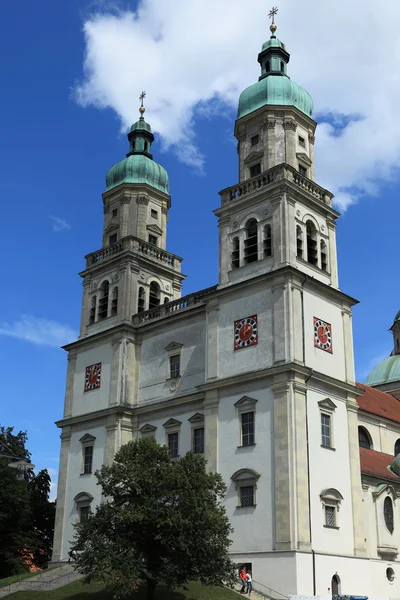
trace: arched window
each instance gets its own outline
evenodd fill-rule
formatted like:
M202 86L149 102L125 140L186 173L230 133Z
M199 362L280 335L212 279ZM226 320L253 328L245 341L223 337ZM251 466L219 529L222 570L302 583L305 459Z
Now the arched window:
M400 439L398 439L395 444L394 449L394 454L396 457L399 453L400 455Z
M321 240L321 245L320 243L321 251L321 269L327 271L327 249L326 242L323 240Z
M107 318L108 314L109 287L109 281L104 281L101 286L100 297L99 301L98 318L99 320Z
M150 285L149 305L149 309L151 309L157 307L160 303L160 289L159 285L155 282L153 280Z
M372 443L371 438L368 432L365 428L360 426L358 429L359 447L362 448L368 449L372 449Z
M164 297L164 304L168 303L169 302L169 298L168 297Z
M143 287L139 287L138 294L138 310L137 308L138 313L143 312L145 309L145 291Z
M264 257L268 257L272 256L272 231L271 226L272 225L268 224L264 227Z
M235 237L232 242L232 255L231 253L232 269L234 269L239 268L240 264L240 253L239 238Z
M336 574L334 575L333 576L331 582L331 590L332 596L335 596L340 595L340 577Z
M97 298L96 296L92 296L91 300L91 304L89 320L89 324L93 324L95 322L96 314L96 308Z
M307 261L314 265L318 265L318 258L317 237L317 233L315 225L311 221L307 221L306 225L307 243Z
M297 253L297 257L303 258L303 234L302 229L300 225L296 225L296 235Z
M112 295L111 311L111 315L113 316L117 314L118 308L118 287L114 287Z
M246 264L254 262L258 260L258 225L256 219L250 219L246 225L246 238L244 244L244 259Z
M383 506L385 524L390 533L393 533L394 527L394 521L393 504L392 499L388 496L387 496L384 501L384 508Z

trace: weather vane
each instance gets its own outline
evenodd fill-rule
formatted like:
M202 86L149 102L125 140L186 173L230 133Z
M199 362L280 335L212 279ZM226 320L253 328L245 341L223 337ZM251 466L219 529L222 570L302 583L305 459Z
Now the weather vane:
M142 91L139 97L140 102L141 100L141 105L139 109L139 111L143 117L145 110L145 109L143 105L144 101L144 99L146 96L146 92L144 91Z
M270 30L273 36L275 34L277 27L275 23L275 16L276 16L278 12L278 8L277 7L273 7L269 12L269 18L272 18L272 22L270 28Z

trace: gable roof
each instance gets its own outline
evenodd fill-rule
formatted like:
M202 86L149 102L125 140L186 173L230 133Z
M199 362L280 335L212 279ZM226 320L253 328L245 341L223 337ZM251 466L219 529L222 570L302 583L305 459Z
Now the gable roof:
M366 412L377 415L390 420L400 423L400 401L390 394L357 382L356 386L363 392L361 396L357 397L357 401L360 409Z
M360 448L360 466L362 474L376 477L380 479L395 481L400 484L400 478L386 468L393 463L394 459L394 456L363 448Z

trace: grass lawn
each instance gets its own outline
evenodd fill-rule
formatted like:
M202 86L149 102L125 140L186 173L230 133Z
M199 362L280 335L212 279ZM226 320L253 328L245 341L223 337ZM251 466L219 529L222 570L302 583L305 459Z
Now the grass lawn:
M111 600L112 596L104 590L102 584L93 583L89 585L85 585L80 581L78 581L55 590L40 592L36 591L18 592L9 596L10 600L62 600L66 599L71 600ZM180 590L171 591L161 586L157 587L155 593L155 600L237 600L237 594L225 588L204 586L194 582L187 585L188 590ZM138 592L132 595L132 600L145 600L145 588L141 588Z
M32 573L28 571L6 578L0 579L0 589L4 587L8 586L14 583L17 583L29 578L40 575L40 573L45 573L50 570L51 570L57 567L51 567L47 569L40 572L36 572Z

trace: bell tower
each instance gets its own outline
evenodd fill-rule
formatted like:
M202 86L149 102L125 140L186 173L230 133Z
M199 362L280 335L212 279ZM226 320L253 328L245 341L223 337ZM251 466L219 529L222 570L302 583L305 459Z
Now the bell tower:
M128 135L129 149L125 159L111 167L106 174L106 189L103 194L104 222L101 248L86 256L86 269L81 273L84 289L80 333L80 339L122 323L131 323L132 315L158 306L168 301L180 298L182 281L181 265L182 259L166 250L168 211L171 206L167 171L154 160L151 151L154 138L150 125L144 119L145 108L143 104L145 92L141 93L140 119L133 124Z

